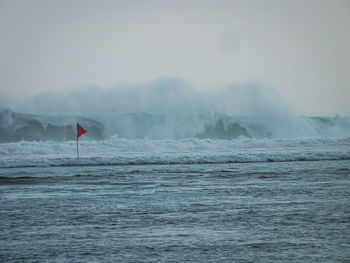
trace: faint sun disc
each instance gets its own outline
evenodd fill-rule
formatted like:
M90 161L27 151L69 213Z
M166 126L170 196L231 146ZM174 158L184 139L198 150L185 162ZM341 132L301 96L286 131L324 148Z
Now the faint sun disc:
M239 52L241 45L240 37L239 34L230 32L224 32L226 33L222 33L219 38L219 50L224 53L227 54L235 55Z

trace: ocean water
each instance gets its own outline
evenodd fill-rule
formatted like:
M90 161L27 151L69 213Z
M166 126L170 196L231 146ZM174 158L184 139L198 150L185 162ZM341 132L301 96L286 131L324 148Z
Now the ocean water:
M259 139L218 140L210 139L160 140L131 140L112 138L101 141L80 141L81 159L75 157L75 141L53 142L32 142L24 141L0 144L0 262L318 262L349 262L350 256L350 138L332 139L295 139L291 140Z

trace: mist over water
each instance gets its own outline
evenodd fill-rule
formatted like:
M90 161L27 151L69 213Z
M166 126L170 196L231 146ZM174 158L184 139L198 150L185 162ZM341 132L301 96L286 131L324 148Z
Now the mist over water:
M122 84L109 88L102 88L95 86L86 86L67 92L49 92L40 94L20 104L9 103L10 111L2 111L1 125L3 136L20 133L8 141L16 140L20 137L36 139L54 139L65 140L74 139L74 125L78 121L87 127L90 131L86 137L92 139L101 139L116 136L120 138L137 139L149 138L154 139L210 138L219 139L233 139L242 137L253 138L277 138L281 139L300 138L348 137L350 133L350 122L348 118L333 117L309 118L299 116L279 94L275 89L259 83L235 84L213 91L200 91L184 80L173 78L167 78L141 84ZM51 131L56 130L56 134L47 131L49 125L54 126ZM29 136L28 133L38 133L38 138ZM23 114L16 116L12 111ZM26 132L18 131L26 127ZM40 136L44 132L46 136ZM61 136L57 137L60 132Z
M153 114L161 114L169 116L173 116L197 114L205 112L214 112L234 116L263 115L269 115L276 114L276 109L280 113L290 113L290 108L282 99L276 90L258 83L251 83L238 85L234 84L212 91L200 91L187 82L180 79L172 78L167 78L141 84L122 84L109 88L100 88L97 86L84 86L68 92L48 92L37 95L25 103L14 105L15 109L24 112L38 114L63 115L75 116L94 117L106 114L137 112L147 112Z

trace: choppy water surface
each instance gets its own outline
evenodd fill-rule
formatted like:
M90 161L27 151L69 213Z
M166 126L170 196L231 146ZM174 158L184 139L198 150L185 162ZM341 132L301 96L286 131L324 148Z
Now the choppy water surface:
M0 260L4 262L200 262L348 262L350 255L350 162L346 160L333 161L261 163L202 164L95 166L8 168L0 168Z

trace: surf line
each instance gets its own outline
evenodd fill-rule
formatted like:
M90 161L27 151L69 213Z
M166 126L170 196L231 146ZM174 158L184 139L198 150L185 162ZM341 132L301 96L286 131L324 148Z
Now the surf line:
M79 160L79 148L78 143L79 137L83 134L87 132L87 130L86 130L77 123L77 135L76 139L77 151L77 157Z

